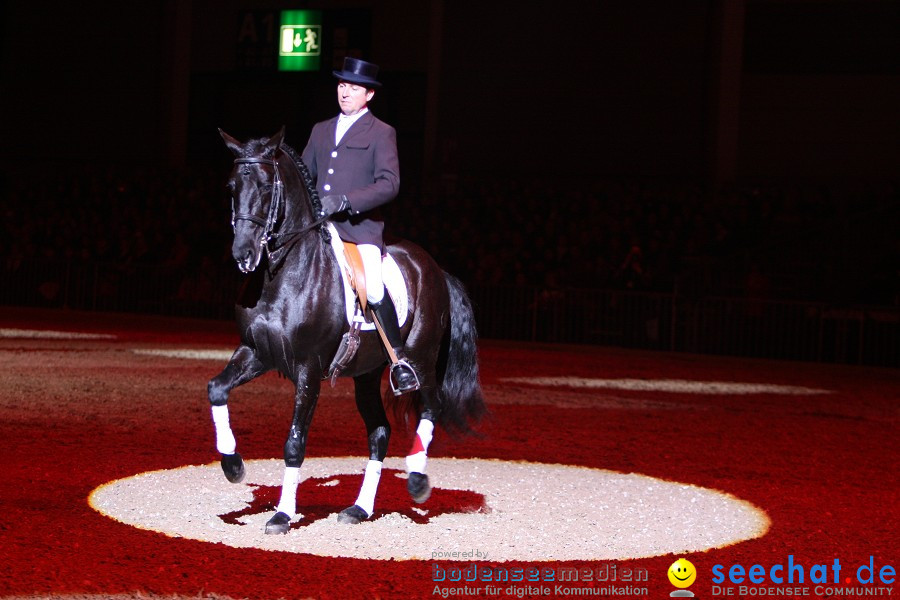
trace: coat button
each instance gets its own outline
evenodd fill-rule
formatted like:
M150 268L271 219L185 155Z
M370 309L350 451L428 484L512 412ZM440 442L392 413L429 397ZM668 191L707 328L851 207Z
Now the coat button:
M331 154L331 155L333 158L337 157L338 154L337 151L333 151Z
M327 174L332 174L334 173L334 169L333 168L329 168L327 172L329 173Z
M331 187L330 184L325 184L323 187L324 190L326 191L330 191Z

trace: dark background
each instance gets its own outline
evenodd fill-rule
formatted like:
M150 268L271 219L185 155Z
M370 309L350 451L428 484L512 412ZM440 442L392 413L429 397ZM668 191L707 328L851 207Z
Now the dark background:
M380 64L383 86L370 106L375 114L397 128L401 163L401 197L387 207L389 229L424 246L448 270L493 299L497 289L530 299L532 293L560 298L559 289L598 289L670 294L678 308L683 298L711 297L900 306L900 3L893 0L565 0L539 5L506 1L404 1L162 0L131 2L39 2L12 0L2 5L0 191L0 250L11 284L0 301L102 306L104 268L144 284L151 269L166 281L139 292L117 275L106 293L111 309L157 294L156 309L189 296L197 314L229 303L196 284L213 273L234 274L224 183L232 164L217 127L240 139L269 136L285 125L288 144L302 150L313 123L337 114L334 70L348 53ZM321 8L324 17L322 69L315 73L279 73L275 68L275 33L280 9ZM32 274L52 269L58 273L49 286Z
M537 5L509 2L454 1L308 2L209 0L62 3L11 0L4 4L2 37L3 161L7 168L46 159L183 165L222 158L216 126L239 137L268 135L285 123L294 146L303 146L311 124L337 112L330 70L335 61L334 31L345 30L348 50L380 65L386 86L373 103L373 111L398 127L405 175L482 172L507 175L543 171L563 181L599 174L691 178L706 181L784 177L814 179L895 177L900 159L899 4L879 0L781 1L563 1ZM326 55L319 75L276 73L258 53L265 43L265 18L284 8L322 8L325 12ZM248 40L245 17L255 16L260 40Z

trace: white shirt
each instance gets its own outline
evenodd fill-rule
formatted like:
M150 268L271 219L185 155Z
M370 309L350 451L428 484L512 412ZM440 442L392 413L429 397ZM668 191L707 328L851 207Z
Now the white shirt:
M340 141L350 127L361 117L368 112L368 108L364 108L354 115L349 115L340 114L337 122L335 136L335 145L339 145Z

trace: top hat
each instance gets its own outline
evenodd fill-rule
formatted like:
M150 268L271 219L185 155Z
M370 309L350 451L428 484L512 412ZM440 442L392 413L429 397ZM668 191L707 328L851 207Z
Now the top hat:
M377 88L381 87L381 83L376 80L377 74L379 69L377 65L358 59L350 57L344 57L343 71L333 71L334 76L341 80L356 84L363 85L369 88Z

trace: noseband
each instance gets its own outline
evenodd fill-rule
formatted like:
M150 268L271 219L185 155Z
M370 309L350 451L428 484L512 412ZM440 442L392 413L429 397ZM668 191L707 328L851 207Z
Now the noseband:
M311 230L327 221L327 216L323 216L301 229L289 232L274 232L284 200L284 189L277 160L258 157L236 158L233 163L237 165L248 164L263 164L272 166L274 170L274 175L271 200L266 218L262 218L256 215L248 213L239 213L235 211L234 198L232 194L232 214L231 223L234 230L237 221L244 220L252 222L263 228L263 235L260 242L260 247L265 248L268 255L274 249L271 240L280 241L277 247L282 247L295 237Z

